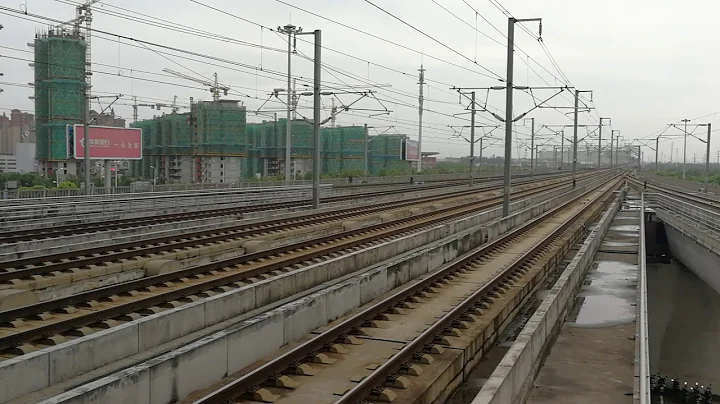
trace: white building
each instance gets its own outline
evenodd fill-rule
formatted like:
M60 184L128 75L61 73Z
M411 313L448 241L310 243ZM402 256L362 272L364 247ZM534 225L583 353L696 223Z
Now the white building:
M36 147L35 143L16 143L16 167L18 173L22 173L37 172L37 165L35 157L36 153Z
M16 156L12 155L4 154L0 154L0 172L17 172L17 165Z

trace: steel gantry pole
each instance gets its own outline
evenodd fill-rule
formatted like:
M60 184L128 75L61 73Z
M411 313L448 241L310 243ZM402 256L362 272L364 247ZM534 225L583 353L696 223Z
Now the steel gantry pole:
M471 107L470 142L470 151L469 182L469 186L472 187L474 178L473 179L474 169L474 159L475 137L475 115L476 111L475 106L475 91L471 91Z

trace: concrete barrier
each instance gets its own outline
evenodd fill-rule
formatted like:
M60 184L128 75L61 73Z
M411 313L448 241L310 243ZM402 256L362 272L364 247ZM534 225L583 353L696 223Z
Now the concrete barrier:
M551 343L559 332L590 265L609 227L625 196L625 190L623 190L585 240L576 255L560 276L555 284L523 329L471 404L493 404L524 403L528 398L545 354L551 347Z
M153 237L169 236L185 234L189 231L200 231L242 224L241 219L233 215L173 222L146 226L138 226L114 230L38 240L32 240L9 244L0 245L0 262L72 251L103 246L112 246L120 243L136 241Z
M498 220L502 209L496 209L473 216L462 221L434 227L425 233L401 238L370 249L334 259L211 298L195 305L204 308L204 314L183 314L182 318L161 313L145 323L148 331L161 329L175 323L209 323L222 321L261 306L305 290L311 290L310 294L256 317L238 323L171 352L49 399L45 403L134 402L170 403L221 380L224 376L238 371L266 355L393 289L420 277L510 229L535 217L580 193L582 188L544 202L538 197L513 204L516 214ZM149 345L147 338L139 342L146 348L170 337L166 332ZM373 261L383 261L358 274L349 273L347 269L367 267ZM193 370L207 368L213 370L198 376ZM445 235L435 242L430 238ZM397 256L402 248L408 251ZM477 221L485 221L480 224L469 225ZM183 307L174 310L179 314ZM165 318L160 325L160 315Z

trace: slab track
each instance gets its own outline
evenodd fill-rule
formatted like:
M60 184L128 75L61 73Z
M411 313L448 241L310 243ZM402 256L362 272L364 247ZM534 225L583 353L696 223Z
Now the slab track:
M424 278L320 330L299 343L204 392L200 392L186 400L197 404L247 402L312 403L356 404L369 401L432 402L450 393L465 370L474 367L528 299L584 233L587 227L602 211L622 180L616 178L546 213L430 274Z

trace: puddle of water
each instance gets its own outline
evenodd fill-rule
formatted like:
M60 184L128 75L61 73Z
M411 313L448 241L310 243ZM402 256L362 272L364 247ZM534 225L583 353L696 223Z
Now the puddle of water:
M635 304L636 300L637 266L626 262L614 261L598 261L585 280L582 289L568 318L568 325L580 327L595 327L622 324L634 321L636 314Z
M611 231L624 232L632 232L636 234L639 232L639 225L634 225L628 224L626 225L614 225L610 226L609 230Z
M638 242L630 242L610 241L603 241L602 245L606 246L619 247L636 247L638 246Z
M627 323L634 321L636 316L634 308L627 299L623 298L605 295L600 295L596 296L587 296L579 298L577 304L582 300L582 305L574 322L569 324L578 327L588 327L609 326Z

